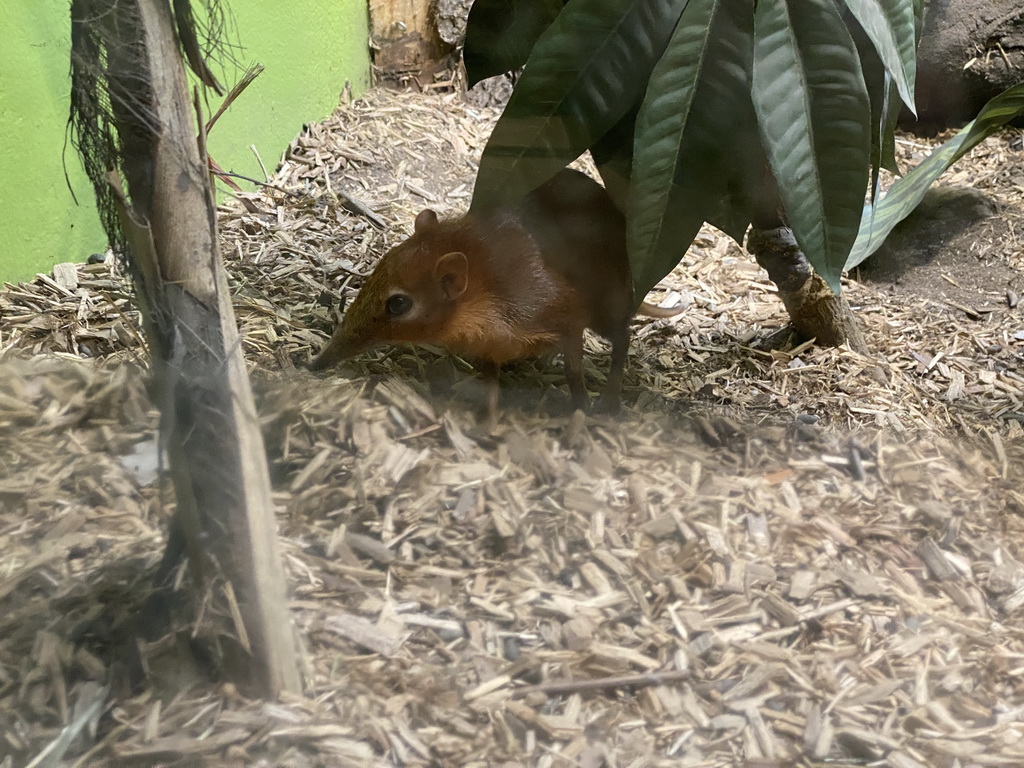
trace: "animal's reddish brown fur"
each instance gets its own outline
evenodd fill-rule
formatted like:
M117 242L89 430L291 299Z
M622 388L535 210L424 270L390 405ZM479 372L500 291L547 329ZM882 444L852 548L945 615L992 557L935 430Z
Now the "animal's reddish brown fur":
M431 210L417 216L415 235L386 254L362 287L339 328L311 367L320 370L374 345L403 342L438 344L481 364L491 388L491 418L496 407L497 367L509 361L560 350L565 353L567 376L576 406L585 406L586 396L582 375L582 335L589 327L613 342L612 367L604 396L610 409L617 408L629 336L628 324L633 310L633 291L626 248L625 221L602 187L579 172L564 170L513 207L481 217L471 215L440 223ZM412 299L412 308L399 317L388 315L388 299L398 294Z

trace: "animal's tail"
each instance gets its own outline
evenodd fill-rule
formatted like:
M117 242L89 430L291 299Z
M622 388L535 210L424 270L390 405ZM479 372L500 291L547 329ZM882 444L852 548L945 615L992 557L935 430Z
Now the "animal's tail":
M643 316L655 318L664 318L676 316L684 311L686 307L681 305L674 307L661 307L645 302L641 302L636 314Z

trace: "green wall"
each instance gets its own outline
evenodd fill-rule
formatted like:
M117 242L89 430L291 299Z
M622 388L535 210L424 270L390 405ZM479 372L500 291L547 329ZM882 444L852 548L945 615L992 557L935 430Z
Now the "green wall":
M6 31L6 40L0 48L0 281L24 281L62 261L79 261L106 248L106 239L97 219L92 189L70 144L66 153L68 174L80 205L76 205L65 183L62 155L69 104L69 0L0 0L0 27ZM273 172L283 151L305 123L325 117L332 111L347 79L358 95L369 83L367 0L226 0L243 50L232 53L242 67L256 60L267 68L219 121L210 137L210 154L224 168L258 179L264 178L249 145L254 144L269 172ZM228 71L222 79L227 89L236 81L238 73ZM211 110L219 104L219 98L211 94Z

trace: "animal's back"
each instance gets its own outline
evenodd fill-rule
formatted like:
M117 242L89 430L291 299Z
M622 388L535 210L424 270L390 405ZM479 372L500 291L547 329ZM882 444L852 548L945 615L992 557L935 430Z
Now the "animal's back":
M586 306L590 327L606 337L632 315L633 291L628 259L625 219L603 187L582 173L566 168L523 199L517 210L523 225L534 238L545 264L575 288Z

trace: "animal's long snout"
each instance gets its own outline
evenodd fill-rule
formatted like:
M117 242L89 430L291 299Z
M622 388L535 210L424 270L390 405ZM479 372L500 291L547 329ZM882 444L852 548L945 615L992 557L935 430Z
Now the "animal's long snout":
M351 334L340 329L331 338L314 360L309 365L309 369L313 371L319 371L328 369L345 359L357 354L367 346L358 342Z

